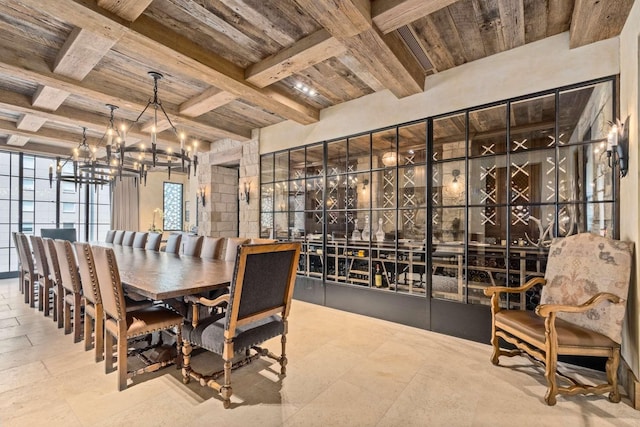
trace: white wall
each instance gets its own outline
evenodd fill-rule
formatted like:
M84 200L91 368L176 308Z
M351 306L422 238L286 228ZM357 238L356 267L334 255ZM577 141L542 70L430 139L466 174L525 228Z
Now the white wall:
M260 130L260 153L266 153L294 146L312 143L418 119L562 86L619 73L618 38L606 40L569 51L568 32L549 38L479 60L427 77L424 92L398 100L392 93L386 90L323 110L319 122L304 126L291 121L282 122Z
M632 284L629 298L627 319L623 333L623 357L632 370L636 378L640 378L640 291L637 286L640 282L639 255L639 236L638 213L640 209L638 190L640 183L639 157L640 135L639 123L640 105L639 94L640 74L639 70L640 52L639 42L640 34L640 2L636 1L620 36L620 115L621 121L630 116L630 138L629 173L621 182L621 200L620 204L621 220L621 239L636 241L635 264L635 270L632 274Z
M183 200L189 193L189 187L186 175L173 172L169 180L166 171L148 172L146 187L144 184L139 186L139 231L147 231L152 223L153 211L157 208L163 210L163 183L168 182L183 183ZM162 229L162 222L156 217L156 226Z

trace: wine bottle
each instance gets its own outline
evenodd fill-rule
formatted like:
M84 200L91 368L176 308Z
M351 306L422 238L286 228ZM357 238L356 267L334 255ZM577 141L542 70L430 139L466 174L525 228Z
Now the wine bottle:
M375 280L375 286L379 288L382 287L382 275L380 269L380 265L378 264L376 264L376 270L374 278Z

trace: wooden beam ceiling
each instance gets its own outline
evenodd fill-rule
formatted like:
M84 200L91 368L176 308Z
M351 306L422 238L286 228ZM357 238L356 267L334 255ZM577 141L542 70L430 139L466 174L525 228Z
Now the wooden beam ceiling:
M635 0L618 0L612 1L590 0L576 0L574 6L570 31L570 48L575 48L601 40L610 38L619 35L626 21Z
M459 0L373 0L371 8L372 20L383 34L387 34L418 19L431 14L452 4Z
M196 117L206 113L231 102L237 99L237 96L225 91L223 91L214 87L211 87L195 97L187 101L180 105L179 112L184 115L190 117Z
M56 144L61 142L66 143L73 147L77 146L80 141L78 133L42 128L39 131L35 132L17 129L16 123L4 119L0 119L0 133L7 134L19 137L24 137L31 140ZM87 143L90 145L97 145L100 143L100 139L93 137L87 137Z
M101 7L130 22L131 22L138 18L151 3L154 0L97 0L97 4Z
M338 0L323 2L312 0L294 0L301 7L323 26L334 37L345 45L350 53L359 60L368 71L381 83L398 97L403 97L423 92L425 75L413 56L409 54L402 42L394 35L384 36L377 28L372 25L370 7L370 2L362 0Z

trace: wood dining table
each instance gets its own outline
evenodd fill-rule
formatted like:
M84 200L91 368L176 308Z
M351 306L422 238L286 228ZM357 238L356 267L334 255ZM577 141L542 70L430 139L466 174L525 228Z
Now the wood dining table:
M137 248L100 242L93 244L112 248L116 257L122 283L127 288L151 299L158 300L180 297L196 294L227 287L231 282L235 266L234 262L186 256L162 252L158 252Z

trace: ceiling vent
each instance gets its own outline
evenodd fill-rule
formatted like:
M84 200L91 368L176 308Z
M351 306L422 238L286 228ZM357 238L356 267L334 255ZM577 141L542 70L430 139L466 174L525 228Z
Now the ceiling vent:
M425 71L429 71L433 69L433 65L420 45L416 39L413 33L408 26L405 25L397 29L398 32L405 43L416 59L424 69Z

